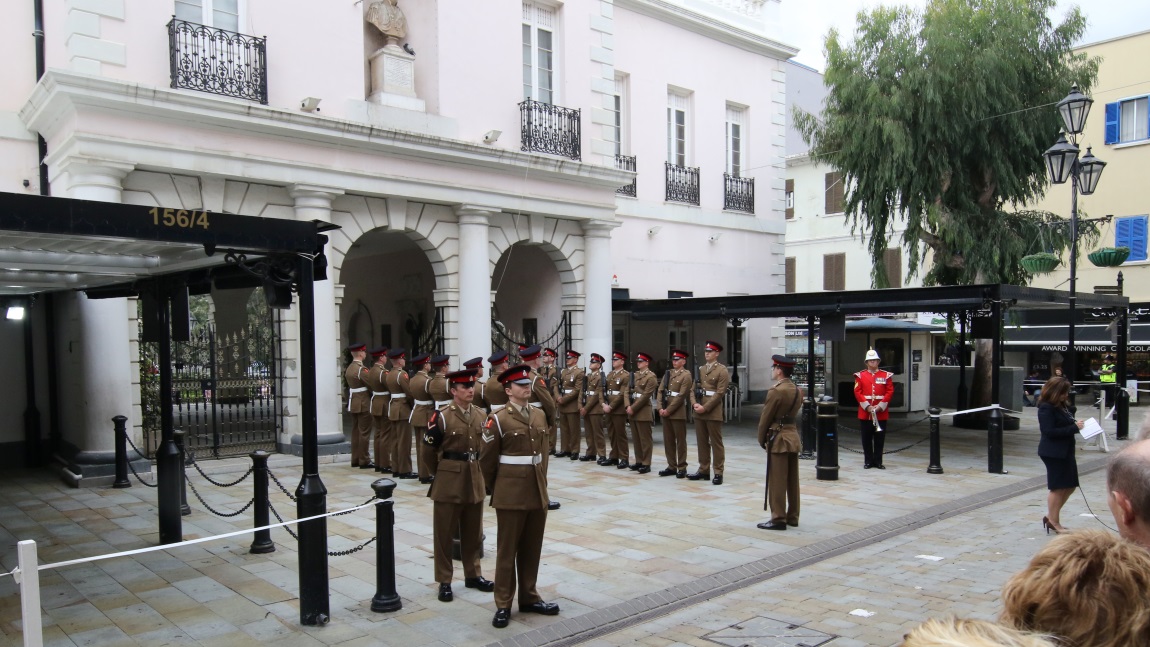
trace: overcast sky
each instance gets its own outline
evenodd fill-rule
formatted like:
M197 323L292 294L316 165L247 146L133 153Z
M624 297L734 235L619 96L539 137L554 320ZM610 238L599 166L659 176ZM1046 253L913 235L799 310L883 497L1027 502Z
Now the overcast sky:
M834 26L844 38L854 33L857 11L883 5L911 5L922 8L927 0L781 0L781 25L787 26L787 34L783 42L799 47L800 52L793 60L822 72L826 69L822 43L828 31ZM1150 30L1150 0L1093 0L1089 2L1077 2L1069 0L1059 0L1054 20L1057 24L1070 6L1081 6L1089 22L1082 43L1091 43L1127 34Z

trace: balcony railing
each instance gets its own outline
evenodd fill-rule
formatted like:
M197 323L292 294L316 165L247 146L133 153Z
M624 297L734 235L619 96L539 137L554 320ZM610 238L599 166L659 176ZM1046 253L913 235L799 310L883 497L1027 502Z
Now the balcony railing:
M563 156L575 160L581 160L581 125L580 110L561 107L528 99L519 104L521 115L521 150L527 152L539 152Z
M625 170L633 172L637 170L636 161L636 156L615 155L615 165L617 169ZM637 185L637 177L632 182L617 189L615 193L632 197L636 197Z
M268 104L266 39L180 20L173 17L167 26L169 35L171 87L189 89L254 101L264 104Z
M700 184L698 167L684 167L665 162L666 176L666 201L682 202L699 206Z
M746 212L752 214L754 213L754 178L744 178L724 173L724 209Z

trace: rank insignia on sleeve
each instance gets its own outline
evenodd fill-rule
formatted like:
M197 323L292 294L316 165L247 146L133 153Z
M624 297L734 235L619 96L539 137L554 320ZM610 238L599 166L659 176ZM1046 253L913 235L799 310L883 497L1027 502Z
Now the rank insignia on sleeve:
M481 437L481 438L484 443L488 443L492 441L494 438L493 434L487 433L483 433Z

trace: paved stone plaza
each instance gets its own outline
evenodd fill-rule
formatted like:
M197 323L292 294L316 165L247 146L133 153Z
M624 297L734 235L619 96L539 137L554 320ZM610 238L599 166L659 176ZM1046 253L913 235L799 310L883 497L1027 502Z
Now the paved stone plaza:
M801 526L774 533L754 527L769 516L762 511L764 454L754 440L759 407L744 407L742 423L728 424L726 484L719 486L553 458L549 474L552 495L563 507L549 515L540 576L540 595L561 605L560 617L513 613L510 628L492 628L493 596L464 588L457 564L454 602L437 602L431 555L431 502L416 481L400 481L395 497L397 586L404 608L395 613L373 613L368 606L375 591L375 547L329 560L332 621L325 628L299 626L297 558L292 539L281 529L271 531L278 550L268 555L249 555L250 535L41 572L45 643L51 645L382 645L750 645L891 645L920 620L949 613L984 618L997 616L1001 586L1047 539L1040 524L1045 507L1045 477L1036 449L1038 432L1033 408L1024 412L1021 431L1005 432L1005 474L987 474L986 433L942 426L942 475L928 475L928 422L915 418L891 421L887 451L908 448L885 457L886 470L863 470L857 434L840 433L839 481L817 481L813 461L803 461ZM14 568L16 540L36 539L42 564L156 545L158 538L154 490L134 482L132 489L69 489L48 472L7 473L0 482L0 567ZM376 474L350 468L344 459L320 464L331 511L367 501ZM1088 504L1110 525L1103 484L1105 454L1079 441L1079 467ZM374 535L374 510L370 508L329 520L330 551L354 548ZM183 518L186 540L252 527L248 512L229 520L208 513L189 491L192 514ZM237 510L251 498L251 481L222 490L191 471L194 484L212 507L222 512ZM12 577L0 577L0 624L6 644L20 645L20 602ZM1101 527L1077 493L1062 514L1068 527ZM250 466L245 458L203 464L215 480L235 480ZM271 469L290 491L299 480L300 460L276 455ZM494 575L495 514L487 508L484 575ZM271 501L280 513L294 518L294 505L272 484ZM665 467L657 428L654 470Z

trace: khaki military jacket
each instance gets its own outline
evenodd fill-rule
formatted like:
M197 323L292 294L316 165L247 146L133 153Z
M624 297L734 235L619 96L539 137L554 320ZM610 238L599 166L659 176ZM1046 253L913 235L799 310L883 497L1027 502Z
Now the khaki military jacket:
M387 389L390 393L387 413L389 421L407 421L411 413L411 409L408 400L409 379L407 373L402 368L394 367L388 373L386 379Z
M615 371L611 371L606 377L607 400L606 403L610 408L610 415L626 415L626 407L630 399L629 393L630 387L629 383L630 379L630 374L626 369L622 369Z
M558 369L553 365L548 366L541 366L536 371L537 375L544 378L548 390L551 394L553 400L558 400L559 391L558 390Z
M662 382L658 395L660 404L659 408L667 411L665 418L678 420L686 419L687 413L686 403L690 400L694 387L693 377L690 371L685 368L681 369L669 369L666 392L662 390Z
M719 362L700 367L699 387L704 391L699 399L692 390L690 399L692 406L697 403L704 407L704 412L694 414L696 419L722 421L724 418L723 403L730 379L727 367Z
M547 508L549 501L543 458L548 451L547 423L543 412L530 407L521 409L512 403L488 417L484 428L480 460L484 481L491 494L491 506L498 509L517 510L538 510Z
M577 367L564 368L561 375L560 386L560 395L558 406L560 413L577 413L583 400L583 393L585 385L584 369Z
M485 496L484 480L478 457L481 446L486 416L483 410L473 405L464 410L453 403L434 413L427 426L439 426L444 436L439 448L425 447L428 472L436 477L427 495L433 500L444 503L471 504L482 502ZM471 455L467 460L462 459L461 454ZM445 458L445 453L453 458Z
M586 400L583 406L587 414L601 414L601 407L604 403L602 398L603 384L606 378L605 374L601 371L590 371L585 375Z
M532 375L531 394L529 398L529 403L537 403L537 408L542 409L549 427L556 419L557 410L552 391L547 385L544 379L532 370Z
M799 436L796 423L803 399L802 390L788 378L784 378L768 391L758 425L758 443L765 448L772 428L780 429L771 445L771 453L796 453L801 451L801 440Z
M509 400L503 385L498 380L498 375L493 375L484 383L482 391L482 398L486 403L489 414L496 407L501 407L506 406Z
M386 411L387 405L390 400L388 391L385 383L386 377L386 370L383 363L377 363L372 365L364 375L364 381L368 387L370 394L369 401L371 414L376 417L383 416Z
M409 420L415 428L423 428L427 423L434 408L431 394L428 390L428 385L431 379L430 374L420 371L410 378L408 392L409 400L412 404L412 412ZM428 404L418 404L423 401Z
M445 376L441 375L433 375L429 381L426 387L434 403L433 407L440 410L450 404L453 400L449 390L449 385Z
M653 421L653 409L652 404L658 381L654 373L649 370L636 371L634 389L630 392L631 399L632 419L646 421Z
M353 360L345 371L345 379L349 388L348 411L352 413L365 413L369 411L370 393L364 381L367 370L359 360Z

